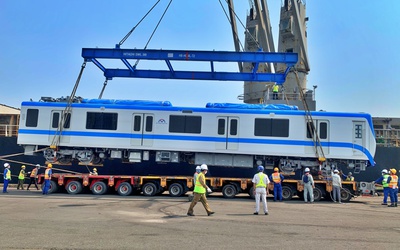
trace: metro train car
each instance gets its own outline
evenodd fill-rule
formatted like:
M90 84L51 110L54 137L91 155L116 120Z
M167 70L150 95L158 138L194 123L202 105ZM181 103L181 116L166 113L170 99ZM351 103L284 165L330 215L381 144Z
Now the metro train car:
M100 164L106 159L120 159L124 162L135 164L151 160L159 164L207 164L211 166L250 168L260 165L266 166L279 165L282 169L291 171L305 167L343 164L363 170L370 165L374 165L374 157L376 145L371 115L363 113L344 113L319 111L311 112L312 120L307 119L305 111L298 110L294 107L285 105L239 104L209 103L204 108L196 107L176 107L167 102L91 99L80 99L68 104L65 99L42 98L39 102L22 102L18 138L18 144L24 146L26 155L42 148L46 161L64 164L77 161L83 164ZM313 139L317 135L320 143L315 143ZM326 159L321 163L321 155Z

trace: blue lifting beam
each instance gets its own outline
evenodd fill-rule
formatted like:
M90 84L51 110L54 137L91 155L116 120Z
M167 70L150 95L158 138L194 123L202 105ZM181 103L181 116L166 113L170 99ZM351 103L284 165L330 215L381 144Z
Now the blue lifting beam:
M284 82L289 69L297 63L298 59L297 53L248 52L207 51L166 50L138 49L121 49L117 47L116 49L93 48L82 48L82 56L87 62L91 61L104 72L104 76L108 79L115 77L149 78L170 79L204 80L241 81L266 82L276 82L281 85ZM254 64L253 72L225 72L215 71L214 66L214 62L245 62ZM171 61L185 61L210 62L210 71L200 71L192 70L182 71L174 70ZM160 60L165 62L169 70L153 70L137 69L136 65L132 65L128 60ZM287 66L285 73L269 73L257 72L259 63L285 63ZM127 69L111 68L106 68L99 60L101 59L118 59L122 61Z

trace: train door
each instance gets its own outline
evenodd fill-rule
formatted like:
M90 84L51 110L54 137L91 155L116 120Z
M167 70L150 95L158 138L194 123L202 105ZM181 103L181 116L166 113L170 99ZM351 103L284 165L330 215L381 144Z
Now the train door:
M136 146L152 146L153 144L153 125L154 115L152 114L136 113L134 114L133 115L132 121L133 127L132 125L131 141L131 145Z
M216 149L217 149L224 150L222 149L231 150L237 150L238 148L239 132L239 117L219 116L217 119L218 128L217 129L217 135L219 139L216 143Z
M64 110L52 110L51 115L49 127L49 138L48 136L49 143L53 144L64 143L69 143L70 141L70 136L67 134L60 134L60 129L64 132L66 132L70 129L70 125L71 113L64 115L63 127L62 129L58 128L61 126L61 122L62 114L64 114Z
M314 125L322 147L323 154L325 155L329 154L330 129L328 120L314 120ZM321 157L322 156L321 147L317 144L317 148L316 150L315 146L307 147L306 148L306 153L310 154L315 153L318 149L318 153ZM307 125L307 138L312 139L312 135L315 131L310 132L310 130L308 124Z
M365 122L359 121L353 121L353 155L362 155L364 154L362 149L361 152L359 149L360 148L355 147L355 145L358 145L362 147L363 150L364 149L365 147L365 139L366 141L365 134Z

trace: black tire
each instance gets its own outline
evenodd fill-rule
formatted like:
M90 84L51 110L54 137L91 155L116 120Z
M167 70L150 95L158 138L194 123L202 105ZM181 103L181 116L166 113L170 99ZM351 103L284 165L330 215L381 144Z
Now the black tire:
M98 181L95 183L94 183L91 190L93 194L98 195L102 195L106 193L108 189L107 185L104 182Z
M285 200L291 200L293 197L294 192L293 189L289 186L285 185L283 186L282 187L282 199ZM277 200L277 197L276 198Z
M347 202L351 200L352 196L351 191L347 188L342 188L340 192L341 197L341 201L343 202Z
M182 196L182 195L184 191L182 184L178 183L174 183L169 186L169 195L172 197L178 197Z
M118 194L122 196L128 196L132 193L132 189L133 190L131 185L129 185L131 184L127 182L123 182L118 186L117 190Z
M78 181L72 181L67 184L66 189L69 195L70 194L77 194L81 193L82 189L82 184Z
M54 181L51 180L50 183L50 187L48 191L48 194L55 193L58 191L58 184ZM42 189L43 191L44 185L44 179L41 187Z
M255 196L253 191L254 189L252 186L249 191L249 194L251 199L255 199Z
M237 190L235 186L231 184L228 184L224 186L222 190L223 197L226 198L230 199L234 198L237 193Z
M323 192L319 186L316 186L313 190L314 197L314 201L319 201L321 200L323 196Z
M144 184L142 188L143 195L148 196L154 196L157 192L158 189L157 188L155 184L151 182L147 182L149 183Z

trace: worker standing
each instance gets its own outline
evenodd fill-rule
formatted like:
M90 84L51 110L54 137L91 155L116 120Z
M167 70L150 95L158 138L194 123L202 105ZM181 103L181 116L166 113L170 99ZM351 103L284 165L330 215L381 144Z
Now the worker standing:
M3 185L3 193L8 193L7 189L8 187L8 185L11 180L11 175L10 164L8 163L4 163L4 167L5 169L3 175L4 182Z
M206 196L206 191L211 192L211 189L206 185L206 181L205 176L208 170L208 166L206 164L202 164L201 167L201 171L197 176L196 178L194 192L194 196L187 213L188 216L194 216L193 211L194 213L194 208L198 201L201 201L206 211L208 216L209 216L215 213L209 207Z
M272 89L273 93L273 100L277 100L278 99L279 85L278 85L275 83L273 87L273 91Z
M45 171L44 182L43 195L47 195L50 188L50 184L52 173L52 165L50 162L47 166L46 170Z
M382 204L380 205L387 205L387 200L389 193L389 186L388 179L390 175L389 175L387 170L385 169L384 169L381 171L382 175L381 177L374 181L374 184L381 184L383 188L384 195Z
M270 177L270 181L273 182L274 186L274 201L275 201L279 200L281 203L282 199L282 182L284 179L283 175L279 173L279 169L276 167L274 168L274 172Z
M22 165L21 168L18 178L18 182L17 189L18 189L22 188L20 189L24 190L24 186L22 185L24 185L25 177L25 170L26 166L24 165Z
M97 168L93 168L93 172L92 173L91 171L89 175L94 176L98 176Z
M255 206L255 210L254 215L258 215L259 211L260 199L261 198L263 204L264 214L268 216L268 210L266 197L268 194L268 184L270 183L269 179L267 175L263 173L264 171L264 167L262 166L258 166L258 173L255 174L252 180L253 184L253 193L255 196L256 203Z
M354 177L352 176L352 172L349 172L348 175L346 175L342 173L343 179L346 181L354 181Z
M398 190L399 180L397 175L396 174L396 169L390 169L390 174L391 174L387 181L389 185L391 203L392 204L387 206L389 207L397 207L398 195Z
M333 194L333 201L341 203L341 189L342 187L341 178L338 173L340 172L336 169L333 172L332 176Z
M195 172L193 178L193 186L195 186L197 177L198 175L201 171L201 167L199 166L197 166L195 170ZM194 196L194 193L190 194L189 193L188 200L191 201L192 201Z
M40 168L40 166L41 165L37 164L34 169L30 172L27 173L30 175L30 182L27 188L28 191L32 183L34 183L37 190L39 190L37 183L38 176L38 172Z
M305 168L305 172L303 176L302 177L302 183L304 187L304 194L303 192L304 198L304 202L307 203L313 203L314 201L313 188L314 190L315 186L313 178L311 174L310 175L310 170L309 168ZM308 195L310 198L309 202L308 200Z

